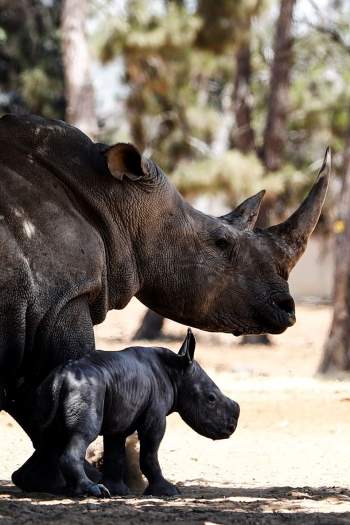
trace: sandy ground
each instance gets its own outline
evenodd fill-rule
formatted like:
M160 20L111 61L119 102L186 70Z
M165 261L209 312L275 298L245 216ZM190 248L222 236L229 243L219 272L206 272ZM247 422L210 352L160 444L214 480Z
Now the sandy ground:
M169 416L167 431L161 447L160 461L165 475L179 486L183 497L176 499L143 498L139 496L106 500L54 498L50 496L25 495L10 484L11 472L21 465L31 452L29 440L7 414L0 414L1 435L0 466L0 525L9 523L26 524L36 523L119 524L179 522L190 524L323 524L331 525L350 524L350 382L345 380L324 380L316 377L315 372L330 319L330 308L300 305L297 310L298 323L284 334L273 338L273 346L266 348L242 346L231 336L197 332L197 357L224 392L241 404L241 416L237 431L228 441L213 442L197 435L176 415ZM144 308L135 301L125 311L111 313L105 323L96 328L99 349L118 349L129 345L128 337L134 332ZM168 321L164 330L171 337L161 345L177 349L186 328Z

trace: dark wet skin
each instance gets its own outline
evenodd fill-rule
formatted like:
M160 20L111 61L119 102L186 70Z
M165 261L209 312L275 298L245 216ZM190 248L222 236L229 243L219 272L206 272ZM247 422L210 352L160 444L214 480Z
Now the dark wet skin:
M37 421L42 433L42 443L38 440L37 447L49 447L53 455L59 457L60 470L65 483L61 488L61 493L107 497L111 495L127 495L129 490L124 481L125 467L125 441L127 436L137 430L140 442L140 467L149 482L144 495L174 496L180 493L177 487L164 479L158 460L158 450L165 432L166 416L177 411L188 425L202 435L212 439L226 439L236 430L240 410L238 404L224 395L193 358L195 347L194 335L189 331L178 355L165 348L152 348L132 347L120 352L108 352L98 351L79 360L70 362L54 371L39 387L35 406ZM103 479L99 484L90 479L84 470L84 460L87 447L100 433L104 438ZM32 478L31 483L45 491L45 480Z

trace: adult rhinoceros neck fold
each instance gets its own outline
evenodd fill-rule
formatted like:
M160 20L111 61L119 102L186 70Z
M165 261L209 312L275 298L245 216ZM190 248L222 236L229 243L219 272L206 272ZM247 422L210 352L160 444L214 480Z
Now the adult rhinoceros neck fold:
M290 269L294 266L304 251L309 237L315 228L319 219L326 195L331 171L331 153L329 148L327 148L323 162L316 181L308 194L297 210L285 221L281 224L270 227L268 230L282 248L287 258Z

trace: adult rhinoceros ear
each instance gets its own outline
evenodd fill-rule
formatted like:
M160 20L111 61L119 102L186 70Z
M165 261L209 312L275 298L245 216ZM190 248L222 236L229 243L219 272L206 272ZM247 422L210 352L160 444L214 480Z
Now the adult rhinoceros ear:
M184 361L187 365L192 363L193 361L194 354L196 345L196 341L194 336L190 328L188 328L187 334L185 339L178 353L178 354Z
M259 212L261 203L263 198L265 194L265 189L250 197L243 202L238 206L231 212L219 218L227 222L231 225L241 230L251 230L254 228Z
M109 170L112 176L122 181L125 176L131 180L137 180L146 175L145 174L142 164L144 163L141 155L137 148L131 144L127 143L119 143L108 148L104 152Z

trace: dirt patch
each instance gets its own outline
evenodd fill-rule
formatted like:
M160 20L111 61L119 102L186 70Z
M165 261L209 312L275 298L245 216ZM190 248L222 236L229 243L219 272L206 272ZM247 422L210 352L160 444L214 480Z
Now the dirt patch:
M0 525L11 523L82 523L120 524L173 522L211 524L325 524L329 525L350 524L350 382L345 380L321 380L314 375L319 359L330 316L328 307L303 307L297 309L298 323L281 336L273 338L274 344L271 348L242 347L230 336L197 332L197 359L203 364L222 390L241 404L241 417L237 431L230 440L214 442L197 435L176 415L169 416L167 432L161 447L160 459L165 475L179 486L183 497L176 499L143 498L139 496L101 501L90 499L70 499L39 495L24 495L10 484L10 475L31 453L30 441L7 414L0 414L2 445L0 452L1 477L0 488ZM117 349L130 344L128 338L135 329L144 309L135 301L123 312L109 314L107 322L96 328L99 349ZM185 327L168 322L165 329L171 340L158 344L178 349L177 340L185 334Z

